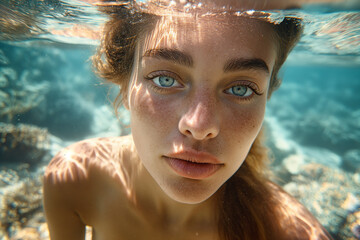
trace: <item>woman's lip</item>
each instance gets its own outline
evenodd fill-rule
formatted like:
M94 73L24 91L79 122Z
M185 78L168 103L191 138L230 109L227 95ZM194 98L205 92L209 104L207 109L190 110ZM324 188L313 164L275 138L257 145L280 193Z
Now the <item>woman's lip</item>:
M193 162L186 160L175 158L168 157L164 156L164 157L171 168L178 174L186 178L195 179L199 180L200 179L204 179L209 177L219 170L223 165L223 164L204 163L194 162Z
M193 150L184 150L184 151L173 153L166 154L165 157L178 159L187 161L195 163L200 163L205 164L203 163L216 164L221 164L221 162L214 156L206 152L201 152Z

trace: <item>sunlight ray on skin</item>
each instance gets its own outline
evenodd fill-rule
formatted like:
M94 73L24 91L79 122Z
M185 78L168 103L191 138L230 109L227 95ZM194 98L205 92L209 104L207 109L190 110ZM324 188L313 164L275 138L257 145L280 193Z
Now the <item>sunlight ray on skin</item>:
M118 181L122 185L126 195L133 203L137 203L132 190L133 189L132 182L133 177L141 171L141 165L131 164L122 160L127 159L132 159L132 156L121 150L124 148L119 148L119 144L128 144L127 139L123 139L123 142L115 141L117 138L109 139L93 139L80 142L63 150L52 160L47 169L45 175L46 178L51 179L52 184L56 185L71 181L75 182L85 180L91 177L89 174L89 169L93 168L106 172L100 174L105 174ZM133 145L130 150L133 154L135 151ZM90 159L96 159L96 161L92 160L90 164ZM114 149L118 149L118 151L114 151Z
M120 151L123 148L119 148L119 151L113 151L117 148L115 148L114 143L102 142L97 143L96 151L97 159L96 163L102 170L106 171L108 175L115 179L119 181L124 188L127 197L135 202L135 199L132 190L133 189L132 182L132 178L136 172L132 168L128 168L129 164L122 161L130 158L122 151Z
M147 105L148 105L150 109L149 110L153 113L155 113L155 107L154 109L153 101L151 97L148 89L147 89L144 95L145 96L142 96L143 99L147 99ZM141 101L143 101L142 99Z
M77 154L76 152L70 149L64 149L61 153L56 156L51 163L51 165L52 169L56 170L56 174L52 173L54 172L48 173L52 175L52 180L54 184L64 181L69 180L74 181L79 180L85 178L87 178L87 171L83 162L79 161L82 157L78 155Z
M147 35L144 41L144 47L142 50L142 54L148 49L155 49L159 48L161 44L165 44L165 46L175 45L177 37L178 39L176 28L175 30L176 23L175 19L172 18L174 17L164 17L157 23L157 27L153 30L152 34L147 34Z
M123 102L124 106L130 109L130 104L132 96L132 94L135 94L136 97L141 89L142 85L136 83L136 79L138 79L138 75L139 61L140 58L139 53L139 48L140 47L136 46L135 50L134 63L134 67L133 65L134 71L132 71L130 78L129 85L128 89L126 93L126 96L124 96L125 101Z
M170 19L163 17L157 24L158 27L151 33L153 34L148 34L144 40L144 47L140 50L137 46L136 53L134 69L139 69L139 63L138 59L141 59L145 51L149 49L154 49L161 48L160 45L165 43L165 46L171 46L176 43L178 37L177 32L175 28L177 24L174 24L175 20L171 17L169 17ZM152 103L152 98L151 100L150 94L147 89L143 96L139 96L139 93L142 87L143 87L141 83L139 84L134 80L138 78L138 71L134 70L132 78L132 84L129 91L130 95L128 99L129 102L132 96L139 102L147 101L147 106L151 107L149 110L153 113L155 113L155 109Z
M139 95L139 91L141 90L142 86L142 84L138 84L134 83L131 87L131 89L132 90L128 91L135 94L135 96Z
M201 102L196 105L194 110L191 110L191 116L186 120L187 122L191 127L197 125L199 121L199 117L201 116L201 112L207 109L203 106L203 102L202 104Z
M138 96L142 86L141 84L137 84L133 82L132 82L128 92L128 96L127 103L125 103L129 106L128 107L130 106L129 102L130 103L132 98L136 99L136 96Z
M155 113L155 110L152 101L152 99L148 90L145 91L145 94L141 95L140 96L139 92L143 86L141 82L140 84L134 83L131 88L133 90L130 90L129 99L132 97L134 98L136 104L140 104L141 103L146 102L146 104L149 108L149 110L153 113Z
M183 150L183 145L182 144L178 144L174 142L173 145L173 152L176 153L184 151Z

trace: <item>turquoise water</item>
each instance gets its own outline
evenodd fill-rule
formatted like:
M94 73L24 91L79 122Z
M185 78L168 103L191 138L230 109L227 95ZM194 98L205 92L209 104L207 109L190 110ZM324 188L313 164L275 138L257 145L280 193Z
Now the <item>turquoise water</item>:
M54 1L0 1L0 173L1 219L0 239L22 239L21 234L34 235L33 239L47 239L45 221L42 211L40 177L46 164L59 149L75 141L96 136L114 136L128 134L129 117L126 111L121 110L119 120L115 116L110 101L117 92L117 87L102 83L92 72L89 58L94 52L98 43L99 31L106 18L92 5L78 1ZM303 10L271 11L272 20L276 21L287 15L301 17L305 24L304 36L291 54L282 71L283 83L280 89L273 95L268 104L265 123L273 156L272 168L277 176L276 181L308 207L312 212L336 239L359 239L360 213L360 32L360 17L359 4L349 6L329 5L306 6Z

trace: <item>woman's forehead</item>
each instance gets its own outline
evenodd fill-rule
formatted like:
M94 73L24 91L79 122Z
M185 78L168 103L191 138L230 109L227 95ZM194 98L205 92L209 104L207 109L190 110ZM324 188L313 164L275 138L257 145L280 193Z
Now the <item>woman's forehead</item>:
M258 57L265 58L270 65L273 61L276 45L273 36L273 30L270 23L264 22L258 19L252 19L244 17L229 17L221 16L219 17L210 17L194 18L188 17L184 18L174 17L164 17L160 19L154 28L145 35L142 47L142 55L146 52L153 49L178 49L190 53L201 48L203 53L209 51L217 51L226 57L236 57L235 55L240 53L247 57Z
M244 17L226 16L213 16L199 18L193 17L162 17L151 31L146 33L144 37L144 50L162 47L174 47L178 44L182 43L195 44L203 43L207 40L213 40L218 42L222 41L235 42L243 42L255 37L258 38L272 38L273 31L270 24L257 19L253 19Z

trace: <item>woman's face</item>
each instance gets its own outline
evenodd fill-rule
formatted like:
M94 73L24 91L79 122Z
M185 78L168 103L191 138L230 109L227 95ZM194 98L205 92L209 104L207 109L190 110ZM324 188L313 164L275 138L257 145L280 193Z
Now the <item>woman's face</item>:
M174 200L185 203L198 203L207 199L217 191L241 166L261 128L264 116L269 82L276 56L276 49L270 25L258 20L239 18L229 19L162 19L151 33L147 33L138 45L127 102L131 115L131 128L136 148L144 166L166 194Z

